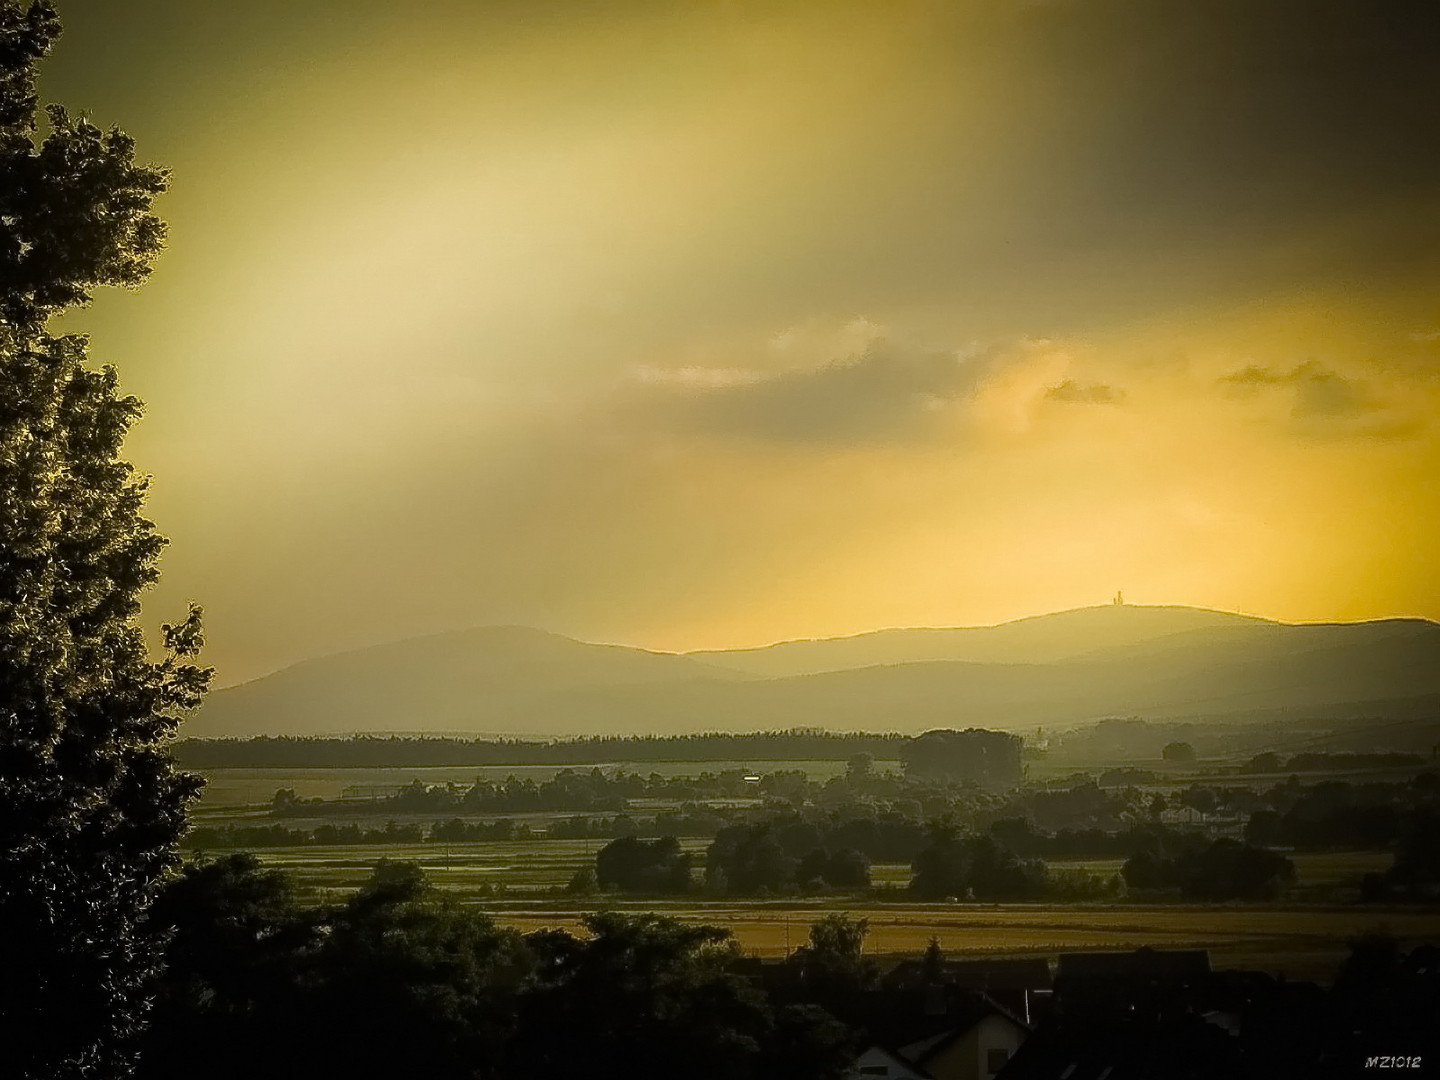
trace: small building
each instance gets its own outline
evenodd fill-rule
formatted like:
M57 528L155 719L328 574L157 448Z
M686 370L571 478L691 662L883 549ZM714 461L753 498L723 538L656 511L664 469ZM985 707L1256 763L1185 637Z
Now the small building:
M1252 1075L1244 1067L1237 1038L1191 1014L1165 1020L1112 1018L1066 1025L1046 1031L1027 1041L1000 1075L998 1080L1165 1080L1183 1077L1225 1078Z
M1132 951L1102 951L1061 954L1058 960L1056 982L1063 984L1129 982L1185 983L1208 977L1212 970L1208 950L1163 950L1146 946Z
M942 961L937 972L931 972L922 959L901 960L882 976L879 986L888 990L920 990L933 980L944 986L985 995L1028 1024L1035 1023L1037 1004L1048 1001L1053 985L1050 963L1044 958L947 960Z
M870 1078L884 1078L884 1080L934 1080L929 1074L897 1053L876 1045L869 1048L857 1058L850 1074L859 1080L870 1080Z
M934 1004L940 1000L934 993L926 995L931 1007L915 1019L906 1036L903 1018L878 1018L868 1029L883 1036L856 1059L851 1075L856 1079L883 1076L890 1080L992 1080L1013 1057L1031 1031L1022 1020L984 994L950 993L943 997L943 1011ZM889 994L893 998L909 998L909 994Z
M1133 951L1112 951L1061 954L1058 961L1055 982L1055 996L1060 1009L1073 1013L1076 1009L1110 1011L1127 1007L1147 1010L1162 1009L1170 1002L1193 1000L1194 995L1212 983L1212 971L1208 950L1163 950L1146 946Z

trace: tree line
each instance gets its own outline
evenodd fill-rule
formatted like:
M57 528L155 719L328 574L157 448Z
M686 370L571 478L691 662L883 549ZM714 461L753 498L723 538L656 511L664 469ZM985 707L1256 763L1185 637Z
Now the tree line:
M347 738L280 736L259 736L246 739L181 739L174 744L175 760L185 768L350 767L384 768L544 764L581 765L622 762L841 760L863 752L880 759L896 759L908 736L890 733L840 733L804 728L779 731L746 733L717 732L680 735L593 736L554 740L543 740L355 735Z
M1227 838L1209 838L1197 833L1152 828L1131 837L1131 849L1118 878L1106 882L1089 875L1051 874L1043 860L1022 858L992 832L978 835L942 822L906 839L911 873L906 891L917 900L1001 902L1114 898L1124 891L1158 900L1170 896L1188 900L1269 900L1278 898L1295 877L1293 862L1282 854ZM844 829L822 830L812 823L791 819L732 826L721 831L705 853L703 876L696 876L691 854L682 850L675 837L614 839L597 853L593 867L583 867L570 882L569 892L611 890L646 895L677 895L700 891L752 897L871 888L871 858Z

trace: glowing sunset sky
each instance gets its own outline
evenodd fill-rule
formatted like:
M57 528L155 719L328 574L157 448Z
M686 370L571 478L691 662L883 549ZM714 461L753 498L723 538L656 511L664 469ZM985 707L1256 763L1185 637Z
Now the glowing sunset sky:
M1297 620L1440 614L1440 63L1440 8L1427 0L978 0L972 3L399 3L376 0L71 0L43 93L135 135L142 156L173 169L170 248L143 292L110 294L68 321L149 405L129 452L155 478L150 513L173 541L149 622L202 600L222 684L325 652L436 630L503 622L664 649L721 647L902 625L969 625L1109 600L1193 604Z

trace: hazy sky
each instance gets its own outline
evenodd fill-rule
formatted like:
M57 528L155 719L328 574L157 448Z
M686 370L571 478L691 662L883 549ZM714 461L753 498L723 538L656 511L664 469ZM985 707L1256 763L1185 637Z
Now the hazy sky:
M324 652L446 628L506 622L669 650L739 645L900 625L970 625L1125 597L1307 620L1440 613L1440 63L1440 8L1430 0L1022 0L660 4L357 0L71 0L44 94L136 136L142 156L172 168L171 245L144 291L110 294L68 321L149 405L129 452L154 478L151 514L173 541L149 621L203 601L222 684Z

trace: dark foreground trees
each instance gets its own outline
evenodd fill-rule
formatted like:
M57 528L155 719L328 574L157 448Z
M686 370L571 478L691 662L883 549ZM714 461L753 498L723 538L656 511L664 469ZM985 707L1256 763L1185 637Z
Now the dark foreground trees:
M523 939L480 914L463 911L430 890L414 865L381 861L366 885L336 909L311 909L299 906L282 874L263 871L252 855L236 855L208 864L188 866L152 910L151 926L170 935L155 1011L140 1054L139 1076L152 1080L179 1080L201 1072L218 1080L341 1075L354 1078L416 1075L439 1080L459 1080L494 1074L503 1041L513 1030L515 992L535 966Z
M533 935L528 940L538 960L538 976L520 999L518 1031L507 1047L508 1075L541 1078L682 1076L699 1080L732 1080L804 1077L822 1080L846 1075L853 1050L846 1031L825 1013L809 1006L775 1007L764 992L732 972L741 954L726 929L689 925L658 916L603 913L585 918L590 937L584 941L558 931Z
M154 924L172 930L160 1000L139 1062L142 1080L187 1080L198 1072L218 1080L296 1080L335 1075L355 1080L418 1076L433 1080L487 1077L569 1080L573 1077L685 1076L705 1080L840 1078L853 1054L846 1031L818 1009L774 1006L765 992L733 972L740 954L728 931L647 915L600 914L587 918L585 937L547 930L524 937L430 890L413 864L381 863L368 884L341 906L325 909L299 906L282 875L264 872L252 856L240 855L186 868L153 909Z
M135 162L131 140L119 130L104 131L51 106L43 138L37 120L36 69L60 31L52 5L0 0L0 969L0 1048L7 1077L121 1076L144 1013L145 983L156 961L156 941L139 926L183 828L184 806L199 782L176 772L160 743L175 729L175 710L197 704L208 674L185 661L201 645L198 611L164 632L170 658L152 663L136 619L141 592L156 580L163 539L142 515L145 483L120 456L123 437L140 410L139 402L120 393L115 373L88 366L85 338L48 332L49 318L84 302L98 285L138 285L163 240L163 226L149 206L166 184L164 172Z

